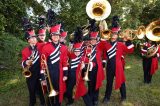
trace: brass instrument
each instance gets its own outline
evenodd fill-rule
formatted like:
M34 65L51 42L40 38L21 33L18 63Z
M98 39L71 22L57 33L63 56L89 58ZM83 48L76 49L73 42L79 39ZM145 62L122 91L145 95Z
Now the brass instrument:
M83 36L85 36L89 34L90 26L90 24L89 24L82 26L82 30Z
M31 60L29 64L28 66L27 64L27 66L23 68L23 72L22 73L25 78L29 78L32 74L29 69L31 67L33 59L34 59L34 50L31 55L29 60Z
M148 25L146 29L146 36L149 40L154 41L160 41L160 19L158 20L153 22Z
M119 34L119 38L123 38L121 39L126 38L128 40L136 40L137 39L142 40L145 36L145 30L144 26L141 26L137 29L139 30L127 29L125 30Z
M58 95L58 92L54 90L50 76L49 70L47 65L46 58L44 54L42 54L41 57L41 65L42 65L44 70L46 70L46 74L48 78L50 88L49 97L52 97Z
M111 30L109 30L107 24L105 20L101 20L103 21L100 21L99 25L100 31L101 40L109 40L111 36Z
M94 19L98 21L106 19L110 14L111 12L111 7L110 3L106 0L90 0L87 4L86 9L87 15L92 19Z
M154 45L150 47L147 51L146 57L149 58L155 55L157 52L159 48L159 44L158 46L154 46Z
M143 39L144 38L146 33L145 31L145 29L146 31L145 26L139 26L139 27L136 33L138 39Z
M30 71L29 70L30 66L25 66L27 67L23 68L23 72L22 73L25 78L28 78L32 75Z
M125 29L124 31L119 34L119 38L123 38L122 39L126 38L128 40L132 40L136 37L133 35L133 30L129 29Z
M88 56L89 61L87 65L87 69L85 75L83 79L86 81L90 81L89 78L89 72L90 64L89 64L91 56L92 46L90 43L88 46L87 44L85 59L87 55L87 58Z

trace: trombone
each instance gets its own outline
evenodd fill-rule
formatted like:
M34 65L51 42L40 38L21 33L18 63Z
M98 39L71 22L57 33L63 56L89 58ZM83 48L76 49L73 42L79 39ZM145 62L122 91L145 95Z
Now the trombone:
M52 97L58 95L58 92L54 90L50 76L49 70L47 65L46 58L44 54L42 54L41 57L41 64L43 69L46 70L46 74L48 78L50 88L49 97Z

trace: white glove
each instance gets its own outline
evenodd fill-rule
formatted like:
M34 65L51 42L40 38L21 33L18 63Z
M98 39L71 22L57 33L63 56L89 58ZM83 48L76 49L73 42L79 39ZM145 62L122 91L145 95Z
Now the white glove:
M26 65L30 66L31 65L33 60L26 60Z
M90 71L92 71L93 66L93 62L89 62L89 67L90 65L89 70Z
M85 65L83 61L82 60L81 67L81 71L84 67L85 69Z
M66 81L68 79L65 75L63 78L63 81Z

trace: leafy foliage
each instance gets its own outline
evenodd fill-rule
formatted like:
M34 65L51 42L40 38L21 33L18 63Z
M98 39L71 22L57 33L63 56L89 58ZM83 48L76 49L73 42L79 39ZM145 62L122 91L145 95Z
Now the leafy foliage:
M86 4L89 2L85 0L41 0L40 4L37 0L1 0L0 3L0 32L8 32L13 34L14 36L18 37L20 36L17 36L22 34L21 18L25 16L30 17L33 22L35 23L37 16L44 14L46 14L46 9L52 8L57 14L57 17L61 23L64 23L65 29L66 30L70 33L71 33L75 30L77 26L85 25L87 23L87 19L88 17L86 13ZM113 16L116 15L120 16L120 24L122 28L122 29L129 28L137 29L138 26L143 24L146 25L152 21L158 18L159 18L160 5L160 1L158 0L107 0L111 3L112 11L110 15L106 20L109 26L111 26L111 21ZM29 9L33 9L32 13L34 14L33 16L29 16L26 10L31 10Z
M158 20L156 19L160 18L160 1L158 0L154 3L150 4L149 4L145 7L143 9L141 14L140 15L139 20L143 23L145 24L143 25L148 25L151 21Z
M0 52L0 70L5 70L3 69L8 70L16 71L18 70L22 67L20 65L21 57L21 52L22 48L27 44L25 43L21 40L16 38L17 37L10 36L10 34L3 34L5 35L1 35L0 38L0 49L1 47Z

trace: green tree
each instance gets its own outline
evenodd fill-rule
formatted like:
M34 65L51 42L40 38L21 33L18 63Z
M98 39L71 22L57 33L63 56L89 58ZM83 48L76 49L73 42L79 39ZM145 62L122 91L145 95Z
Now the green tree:
M143 8L142 13L140 15L139 20L143 23L145 24L143 25L147 25L151 22L155 20L160 19L160 1L158 0L152 3L153 4L148 4L147 6Z

